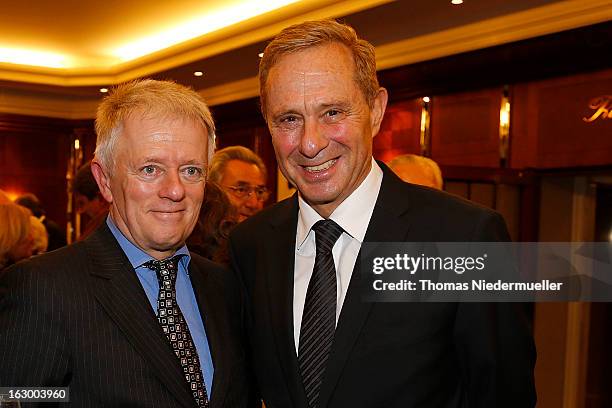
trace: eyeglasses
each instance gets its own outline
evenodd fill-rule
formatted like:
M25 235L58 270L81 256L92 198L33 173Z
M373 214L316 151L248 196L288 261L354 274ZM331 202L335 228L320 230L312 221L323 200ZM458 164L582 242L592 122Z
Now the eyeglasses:
M223 186L228 189L237 197L243 199L247 199L253 192L258 201L265 201L269 197L269 193L267 188L263 186L239 185L241 186Z

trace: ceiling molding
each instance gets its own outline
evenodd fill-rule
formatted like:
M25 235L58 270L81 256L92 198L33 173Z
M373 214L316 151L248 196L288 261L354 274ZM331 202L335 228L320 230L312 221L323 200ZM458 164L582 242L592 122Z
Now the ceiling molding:
M20 90L3 90L0 93L0 112L22 115L38 116L67 119L91 119L95 117L96 110L100 100L99 98L73 98L67 99L59 95L45 94L25 92Z
M204 89L198 91L202 96L208 105L212 106L255 97L259 96L259 86L258 77L254 77Z
M337 17L354 13L386 3L392 0L311 0L284 7L200 37L128 62L109 67L96 68L60 69L23 66L4 63L0 63L0 79L3 80L69 87L74 86L90 86L113 85L140 77L144 77L222 53L234 49L273 37L284 28L303 21Z
M380 46L376 50L378 70L387 69L476 50L586 26L612 20L612 8L609 0L572 0L536 8L463 26Z
M377 70L387 69L490 47L612 20L612 8L609 0L572 0L536 8L459 27L383 45L376 48ZM257 77L200 90L201 95L210 95L208 101L210 105L225 103L260 95Z
M376 50L378 70L387 69L508 43L612 20L612 11L609 0L571 0L491 19L468 25L379 46ZM60 95L34 93L26 90L8 90L0 90L0 112L72 119L89 119L94 117L99 99L87 97L68 99ZM259 88L257 76L198 90L210 106L217 105L258 96ZM103 76L94 78L100 79L102 84L111 84L138 76L155 65L150 64L143 67L136 67L121 76ZM271 30L276 32L284 26L309 18L322 18L322 15L305 14L280 23ZM58 78L39 72L28 74L37 78L32 82L57 84L49 78ZM340 9L348 3L344 1L330 5L326 11L316 11L324 14L333 12L341 15ZM190 50L159 63L165 64L172 60L179 65L183 58L188 58ZM62 83L76 85L82 79L95 77L84 77L72 78L60 76ZM206 51L214 54L216 45L211 43ZM355 1L355 7L364 5L367 1ZM227 41L235 40L239 43L244 40L231 37ZM0 64L0 78L5 74Z

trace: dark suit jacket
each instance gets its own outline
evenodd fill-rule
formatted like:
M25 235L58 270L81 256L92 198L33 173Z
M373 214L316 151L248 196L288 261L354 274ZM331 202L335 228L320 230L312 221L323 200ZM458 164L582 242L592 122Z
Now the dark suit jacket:
M340 315L317 407L383 407L420 408L445 407L520 408L535 406L534 374L535 350L527 321L516 305L472 303L368 303L361 301L362 284L357 261ZM230 239L233 266L245 284L250 312L250 341L256 374L262 396L268 408L283 407L307 408L307 402L299 373L293 334L293 274L298 205L296 195L239 224ZM508 240L507 230L499 214L444 193L402 182L382 164L384 174L381 190L365 238L366 242L439 242Z
M0 386L69 386L71 406L104 407L196 407L183 375L181 367L161 329L154 312L132 267L105 223L86 240L13 266L0 278ZM251 391L244 358L242 308L239 288L231 272L192 253L189 272L205 327L215 368L210 407L244 407Z

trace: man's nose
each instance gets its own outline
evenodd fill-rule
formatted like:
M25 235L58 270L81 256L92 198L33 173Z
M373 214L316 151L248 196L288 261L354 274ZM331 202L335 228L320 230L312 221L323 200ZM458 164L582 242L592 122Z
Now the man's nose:
M244 201L246 207L251 209L255 209L259 208L260 204L260 200L257 197L256 191L251 190L245 199L245 203Z
M178 172L179 171L168 171L164 176L162 181L162 185L159 192L161 198L167 198L173 201L180 201L184 198L185 194L185 188L182 180Z
M303 131L300 142L300 151L302 155L309 158L313 158L329 144L329 140L324 133L320 123L314 119L306 119L305 122Z

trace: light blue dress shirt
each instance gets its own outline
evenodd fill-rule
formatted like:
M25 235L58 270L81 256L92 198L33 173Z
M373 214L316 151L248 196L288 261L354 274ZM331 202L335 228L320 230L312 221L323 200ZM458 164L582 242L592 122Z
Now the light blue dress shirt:
M214 369L208 341L202 318L200 314L194 291L189 277L188 266L191 258L187 248L184 244L174 255L184 255L180 259L176 283L176 292L177 302L186 320L198 354L207 392L210 399L212 389ZM106 221L110 230L131 263L157 317L157 304L159 289L159 285L156 272L143 266L144 263L154 259L127 239L117 227L109 215Z

